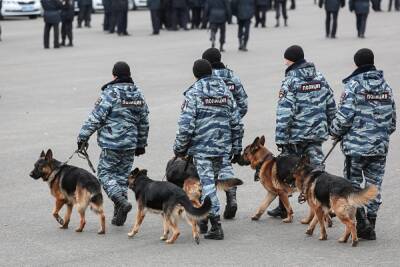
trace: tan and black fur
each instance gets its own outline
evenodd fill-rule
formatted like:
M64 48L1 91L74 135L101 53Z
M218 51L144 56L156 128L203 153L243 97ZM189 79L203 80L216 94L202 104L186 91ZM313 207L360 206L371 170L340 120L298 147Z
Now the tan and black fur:
M49 185L51 194L55 199L55 205L52 214L59 224L61 229L67 229L70 221L73 206L76 206L80 217L80 222L79 227L74 231L82 232L86 223L85 216L85 212L88 206L99 216L101 227L97 234L105 234L105 217L103 207L103 197L101 191L101 187L95 176L83 169L69 165L65 165L53 158L53 152L49 149L46 154L43 150L39 158L36 162L33 170L29 175L36 180L41 178ZM65 204L67 208L64 218L60 217L59 212Z

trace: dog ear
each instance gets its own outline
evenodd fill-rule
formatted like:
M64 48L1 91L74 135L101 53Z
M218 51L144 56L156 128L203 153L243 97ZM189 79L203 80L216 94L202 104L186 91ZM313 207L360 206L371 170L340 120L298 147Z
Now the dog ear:
M256 137L251 146L253 147L258 145L259 141L260 138L258 137Z
M45 153L42 149L41 155L40 153L40 158L45 158Z
M135 168L132 172L131 170L131 175L134 176L136 176L139 172L140 171L139 168Z
M53 154L51 149L47 149L49 150L47 151L45 156L45 160L49 161L53 159Z
M147 170L145 169L141 170L140 169L140 174L148 176L147 175Z
M260 141L259 140L260 145L264 146L265 144L265 136L263 136L265 135L261 136Z

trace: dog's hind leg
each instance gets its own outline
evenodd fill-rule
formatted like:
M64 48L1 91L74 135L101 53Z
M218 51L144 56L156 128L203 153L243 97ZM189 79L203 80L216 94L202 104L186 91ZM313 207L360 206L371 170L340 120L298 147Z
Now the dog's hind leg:
M103 210L101 208L101 211L99 211L100 227L99 232L98 230L98 234L105 234L105 215Z
M312 208L309 207L309 213L307 217L306 217L301 220L301 224L309 224L311 222L315 215L312 209Z
M327 240L327 235L325 225L325 214L323 209L320 205L318 208L317 206L316 213L315 211L320 227L320 235L319 240Z
M74 231L78 232L82 232L84 228L86 223L85 216L85 208L81 207L78 207L78 211L80 218L80 222L79 227Z
M136 214L136 219L133 227L132 228L132 229L128 234L129 237L132 237L137 234L142 223L144 219L145 215L144 209L143 209L139 207L138 206L138 210Z
M168 217L167 218L168 222L171 227L172 233L171 237L165 242L168 244L173 244L177 239L180 233L179 230L177 226L177 219L179 218L178 215L172 214Z
M191 219L187 217L186 218L186 219L189 225L191 225L192 229L192 234L194 241L198 244L200 244L200 240L199 229L197 223L197 221L193 219Z
M315 229L317 222L318 224L318 219L316 215L315 214L311 222L308 227L307 231L306 232L307 235L313 235L313 233Z
M55 206L52 212L53 217L55 218L60 225L64 225L64 220L59 216L59 212L64 205L66 203L64 199L56 199Z
M166 220L165 215L162 215L163 221L163 234L160 238L161 241L164 241L168 239L169 230L169 226Z
M285 193L281 195L280 194L279 198L282 202L287 212L287 218L283 219L282 221L285 223L291 223L293 219L293 211L291 206L289 200L287 193Z
M265 198L262 202L255 215L253 215L251 219L254 221L260 220L259 219L270 205L275 198L276 198L276 195L270 192L268 192L266 197Z
M68 229L68 227L70 220L73 208L73 205L71 204L67 204L67 208L66 212L64 216L64 223L59 227L62 229Z

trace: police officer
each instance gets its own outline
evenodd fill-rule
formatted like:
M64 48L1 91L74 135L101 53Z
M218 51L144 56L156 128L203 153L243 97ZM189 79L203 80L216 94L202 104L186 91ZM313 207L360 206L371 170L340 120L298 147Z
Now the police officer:
M268 3L268 0L254 0L256 1L255 10L255 20L256 20L255 24L255 28L257 28L260 23L263 29L264 28L266 27L266 15Z
M150 11L152 24L153 30L153 35L158 35L161 28L161 7L162 9L161 3L162 5L161 0L149 0L148 2L148 6Z
M248 97L242 84L238 76L235 75L233 71L227 68L221 61L221 54L219 50L215 48L209 48L203 53L202 58L206 60L211 63L213 75L222 79L223 79L228 88L231 92L239 110L239 114L241 119L246 115L248 108ZM235 187L227 191L226 194L227 201L224 213L223 215L225 219L230 219L234 218L237 210L237 205L236 194L237 188ZM244 129L242 122L242 129Z
M172 30L176 31L177 29L178 31L178 23L180 27L180 28L186 30L188 30L187 26L188 20L188 8L186 0L172 0Z
M232 9L234 12L234 14L237 18L238 24L238 28L239 50L241 51L248 51L247 48L247 43L249 39L251 19L254 15L255 9L255 5L254 0L233 0L232 3Z
M102 87L102 92L100 97L97 101L93 110L83 125L79 133L78 140L78 150L86 145L91 135L97 131L98 144L102 150L99 161L98 170L98 177L107 195L114 203L114 216L112 220L112 224L122 227L126 220L127 213L131 210L132 206L127 200L127 193L128 185L127 178L131 169L134 160L134 156L139 156L145 154L145 148L147 145L147 140L149 128L148 115L148 108L142 93L132 80L129 65L124 62L117 62L114 66L112 73L114 80Z
M211 42L211 46L215 48L216 35L219 29L220 33L220 40L219 38L220 46L220 51L224 51L225 38L226 30L226 22L231 23L232 16L231 11L230 5L228 0L207 0L205 7L205 19L210 22L211 34L210 40Z
M193 156L195 165L201 180L203 191L202 197L203 199L207 196L211 197L212 206L209 215L209 219L211 223L211 228L204 237L208 239L222 240L224 236L220 220L220 205L215 186L215 179L226 179L234 177L233 170L230 159L234 154L234 160L239 159L242 148L241 142L243 136L240 121L240 116L234 98L222 79L212 76L212 67L208 61L203 59L195 61L193 69L194 76L198 79L184 94L185 97L179 121L179 127L174 146L174 154L179 157L189 155Z
M310 163L317 168L323 169L322 163L324 156L322 149L322 143L328 139L329 133L328 129L336 113L336 106L332 89L322 74L318 71L313 63L307 62L304 58L304 54L303 49L299 46L295 45L290 47L284 53L285 63L288 67L285 73L285 77L280 88L276 119L276 135L275 140L276 144L283 154L296 154L299 156L306 155L310 158ZM286 218L286 211L281 201L277 208L267 213L271 216Z
M325 5L326 15L326 37L329 38L336 38L337 23L338 13L340 9L340 7L344 7L345 5L345 0L319 0L319 7L322 8L324 4ZM332 20L332 28L331 25L331 18Z
M110 26L112 11L112 0L102 0L102 2L104 9L103 29L103 31L110 31Z
M199 29L200 27L201 22L202 18L202 7L204 6L205 0L190 0L189 3L189 5L191 9L191 28L194 29Z
M370 5L369 0L349 0L349 5L350 11L355 13L356 17L356 25L359 39L360 38L365 38L365 34L368 15L369 13Z
M62 5L61 18L62 22L61 33L62 40L61 45L64 46L66 45L65 41L67 37L69 41L68 46L72 47L73 45L73 40L72 42L73 37L72 30L73 32L73 27L74 11L74 4L73 0L63 0Z
M389 4L388 11L390 12L392 9L393 3L396 11L400 11L400 0L389 0Z
M281 12L284 19L284 25L285 27L288 26L287 22L288 18L287 13L287 0L275 0L276 19L277 21L275 27L279 27L280 25L280 16Z
M82 22L84 22L84 26L89 28L91 27L90 23L91 19L92 5L92 0L78 0L79 13L78 18L78 23L77 27L80 28L82 27Z
M361 189L365 179L366 185L372 184L378 187L379 193L375 199L366 204L367 214L366 216L364 207L358 208L356 216L357 222L357 232L359 237L365 239L372 240L376 240L375 225L379 207L382 202L381 195L381 186L385 170L386 158L389 146L389 137L396 129L396 113L394 97L391 88L386 82L383 76L383 72L376 69L374 65L374 53L369 49L364 48L358 51L353 58L357 68L350 76L343 80L344 85L344 89L338 111L331 125L330 129L335 139L341 140L342 153L346 156L344 172L344 176L351 181L355 188Z
M115 29L116 25L117 27L117 32L119 36L128 36L127 27L128 5L128 1L126 0L113 0L111 5L112 9L110 28L110 33L114 33Z
M41 0L42 7L44 11L43 17L44 19L45 24L44 33L44 48L47 49L49 48L49 39L50 29L53 28L54 36L54 48L58 48L60 47L59 42L59 24L61 21L61 10L62 4L60 1L56 0Z

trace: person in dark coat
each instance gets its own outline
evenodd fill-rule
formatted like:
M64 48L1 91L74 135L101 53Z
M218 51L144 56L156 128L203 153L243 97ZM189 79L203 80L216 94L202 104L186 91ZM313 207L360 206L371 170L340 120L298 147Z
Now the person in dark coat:
M326 37L329 38L336 38L337 24L338 13L340 8L345 6L345 0L319 0L319 7L322 8L324 4L325 5L326 15ZM332 28L331 25L331 19L332 21Z
M176 31L177 29L178 31L178 23L180 27L180 28L186 30L188 30L187 26L188 20L188 6L186 0L172 0L172 30Z
M104 9L103 29L103 31L110 31L110 24L112 12L112 8L111 6L112 0L102 0L102 2Z
M275 0L276 19L277 21L275 27L279 27L280 25L280 20L279 22L280 16L281 11L284 19L284 23L285 27L287 26L287 22L288 18L287 13L287 0Z
M128 0L112 0L111 5L112 12L110 26L110 33L114 33L115 32L115 28L117 25L117 32L119 36L125 36L129 35L127 31L127 27L128 5Z
M263 29L264 28L266 27L266 14L269 0L255 0L256 3L255 8L255 20L256 20L255 24L255 28L257 28L260 23Z
M389 12L393 9L392 8L394 2L394 6L396 11L400 11L400 0L389 0L389 5L388 10Z
M212 47L215 47L216 35L219 29L220 33L220 51L222 52L224 51L223 46L225 44L226 22L231 23L231 19L232 15L230 5L228 0L207 0L205 6L205 19L210 22L211 35L210 39Z
M370 7L370 4L369 0L350 0L349 3L349 7L350 11L355 13L356 17L356 25L359 39L360 38L365 38L366 25Z
M152 24L153 30L153 35L158 35L161 27L161 11L162 5L161 0L148 0L148 6L150 11Z
M237 18L238 24L238 28L239 50L242 51L247 51L247 44L249 39L251 19L254 15L255 11L255 0L232 0L232 7L233 13Z
M72 47L73 45L73 36L72 32L73 30L74 8L74 1L72 0L63 0L62 4L61 15L62 26L61 27L61 38L62 40L61 45L64 46L67 44L65 43L67 36L69 41L68 46Z
M200 26L202 18L202 8L204 5L205 0L190 0L189 3L189 5L191 9L191 27L192 29L196 29L200 28Z
M81 28L82 26L82 22L84 22L84 26L89 28L91 27L90 23L91 19L92 5L92 0L78 0L79 13L78 18L78 26L76 27Z
M44 48L47 49L49 48L49 37L50 29L53 28L54 36L54 48L59 48L59 24L61 21L61 10L62 4L60 1L56 0L41 0L41 4L44 11L43 16L45 24L44 33Z

